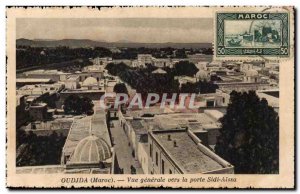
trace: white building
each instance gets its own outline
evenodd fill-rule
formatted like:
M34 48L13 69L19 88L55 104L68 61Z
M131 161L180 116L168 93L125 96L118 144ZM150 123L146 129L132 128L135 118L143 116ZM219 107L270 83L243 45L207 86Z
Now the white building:
M101 58L97 57L97 58L92 59L93 64L95 65L102 66L106 66L107 64L112 62L112 58L110 57L105 57Z
M196 65L196 67L200 70L205 70L206 72L207 68L208 64L209 66L209 62L201 61L202 62L198 62Z
M70 75L72 76L68 76L66 80L64 81L65 85L65 88L70 89L77 89L79 84L79 76L75 75Z
M253 64L248 63L244 63L240 65L240 71L245 73L250 70L253 69Z
M153 62L154 66L161 68L164 67L173 67L173 65L172 60L167 58L161 59L153 58Z
M244 81L247 82L252 83L256 83L260 82L260 77L257 71L253 69L251 69L245 72Z
M152 64L153 62L153 58L151 54L138 54L137 59L139 68L140 67L145 67L146 64Z

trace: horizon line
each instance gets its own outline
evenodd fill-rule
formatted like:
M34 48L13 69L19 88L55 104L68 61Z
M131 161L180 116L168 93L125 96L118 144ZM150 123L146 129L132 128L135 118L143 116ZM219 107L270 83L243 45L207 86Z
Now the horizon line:
M44 38L46 39L40 38L31 39L29 38L25 38L21 37L23 38L16 38L16 40L25 39L25 40L38 41L53 41L70 40L88 40L97 42L110 43L131 43L148 44L165 44L169 43L184 44L214 44L211 42L139 42L125 41L127 40L121 41L123 40L114 41L108 42L110 41L99 40L84 38L72 38L54 39L50 39Z

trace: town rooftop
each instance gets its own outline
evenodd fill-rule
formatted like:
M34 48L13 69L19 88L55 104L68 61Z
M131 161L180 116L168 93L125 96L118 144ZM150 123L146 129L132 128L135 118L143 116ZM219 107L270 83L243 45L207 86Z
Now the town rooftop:
M164 131L154 131L150 134L153 138L163 149L166 153L178 166L184 173L192 174L203 173L221 170L222 168L233 167L229 163L225 161L218 156L200 143L194 141L190 135L186 130L168 130ZM174 141L176 141L176 146L174 146ZM168 140L169 136L171 140Z

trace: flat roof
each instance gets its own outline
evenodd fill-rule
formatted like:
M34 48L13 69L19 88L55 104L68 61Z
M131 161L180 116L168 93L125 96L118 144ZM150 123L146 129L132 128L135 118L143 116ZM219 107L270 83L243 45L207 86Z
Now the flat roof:
M191 127L192 130L197 130L197 131L202 128L218 128L220 127L217 121L215 120L209 115L205 113L169 113L171 114L167 114L155 115L154 120L157 125L158 129L164 130L167 129L171 129L173 128L186 126ZM196 123L199 127L195 127Z
M171 131L167 131L153 132L151 137L154 137L156 141L165 151L171 158L180 168L180 169L186 171L183 173L193 174L200 173L204 173L210 171L218 170L224 168L221 164L214 159L203 152L193 140L187 132L188 131L176 130ZM171 138L171 142L168 139L169 134ZM176 141L176 147L174 147L174 141ZM212 151L211 154L215 154Z
M61 71L55 70L51 70L37 69L38 70L33 70L25 72L23 73L28 74L68 74L70 73L65 73Z
M210 109L212 110L208 109L203 111L205 112L204 113L212 117L213 119L218 120L224 116L224 113L220 112L221 111Z
M267 83L256 83L252 82L254 83L248 82L216 82L215 84L222 86L223 85L270 85Z
M126 112L126 116L139 117L141 117L146 114L153 114L151 115L161 114L165 112L165 109L160 108L160 103L159 105L151 106L148 108L139 109L133 110L128 109Z
M37 82L35 83L40 83L44 82L45 83L53 81L51 79L39 78L17 78L16 81L18 83L28 83L28 82L32 83Z
M48 105L45 103L37 103L35 104L31 104L30 108L36 108L45 107Z
M104 92L102 93L106 92L102 89L100 91L99 89L91 90L86 90L82 89L70 90L68 89L61 92L62 93L71 93L69 94L76 93L95 93Z
M72 117L64 118L60 117L62 118L54 118L53 120L45 121L35 121L31 122L27 125L24 128L24 129L29 131L33 129L31 129L32 124L35 124L36 128L35 131L42 130L57 130L57 128L52 128L53 125L62 124L66 127L72 124L73 120L73 118ZM60 128L63 129L67 129L65 128ZM67 126L65 125L68 124Z
M55 93L59 90L62 89L62 85L60 84L40 84L36 85L26 85L18 89L17 92L18 95L41 95L47 93L49 93L51 95Z
M261 100L263 98L266 99L269 105L273 107L279 107L279 91L265 91L261 90L263 91L256 91L256 93Z

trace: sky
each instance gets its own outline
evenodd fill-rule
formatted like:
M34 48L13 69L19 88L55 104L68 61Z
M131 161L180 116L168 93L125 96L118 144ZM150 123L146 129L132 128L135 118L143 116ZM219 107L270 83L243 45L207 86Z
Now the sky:
M272 27L274 29L279 30L281 25L280 20L276 20L254 21L232 21L228 20L230 21L225 21L224 29L226 34L232 35L233 34L242 34L246 32L252 32L256 29L261 29L262 26ZM239 26L238 28L234 28L234 26ZM252 29L251 27L252 25Z
M213 18L56 18L52 19L42 18L19 18L17 21L17 30L16 34L17 38L38 39L87 39L110 42L116 42L120 41L150 43L164 43L168 42L183 43L211 43L213 40Z

